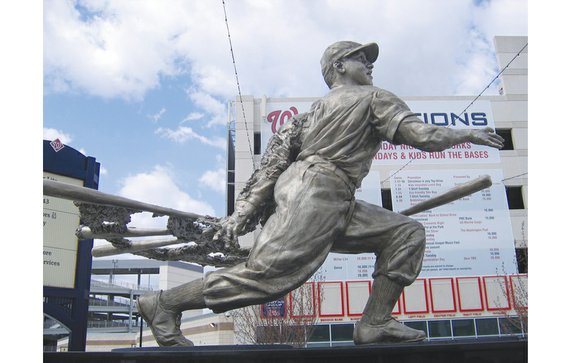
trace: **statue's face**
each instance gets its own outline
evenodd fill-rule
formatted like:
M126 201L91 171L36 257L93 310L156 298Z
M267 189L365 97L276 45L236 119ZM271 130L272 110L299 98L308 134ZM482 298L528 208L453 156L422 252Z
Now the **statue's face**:
M343 60L343 64L345 71L344 76L349 78L354 84L363 85L372 85L372 74L373 64L367 60L366 56L363 52L359 52Z

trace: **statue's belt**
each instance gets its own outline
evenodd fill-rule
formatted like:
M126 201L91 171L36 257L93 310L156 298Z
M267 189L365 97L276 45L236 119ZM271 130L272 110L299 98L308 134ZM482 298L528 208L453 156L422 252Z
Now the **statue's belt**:
M304 159L304 161L321 167L322 168L328 170L332 172L344 182L353 195L356 190L356 186L348 176L342 169L335 165L331 162L323 158L318 155L311 155Z

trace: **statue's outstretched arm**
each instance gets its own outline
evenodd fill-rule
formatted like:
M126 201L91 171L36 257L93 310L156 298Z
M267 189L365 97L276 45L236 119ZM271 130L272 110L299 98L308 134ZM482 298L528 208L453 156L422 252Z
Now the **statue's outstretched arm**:
M476 129L452 129L447 127L435 126L424 123L418 119L414 120L413 116L402 121L396 131L394 141L398 144L404 144L412 146L424 151L432 152L437 151L442 151L455 145L467 142L493 147L499 149L503 147L503 138L495 133L492 128Z
M303 124L307 114L298 114L286 123L281 130L272 136L262 157L260 165L254 172L237 198L234 213L221 221L222 229L216 233L215 238L222 238L231 245L237 245L237 237L253 231L259 223L264 223L271 214L275 206L273 195L274 187L279 177L290 165L295 160L301 145L301 136Z
M404 144L412 146L421 150L431 152L444 150L458 144L469 142L501 149L504 141L492 128L476 129L455 129L427 124L422 121L412 112L404 101L389 91L379 89L373 96L371 103L372 114L374 117L370 119L382 139L398 144Z

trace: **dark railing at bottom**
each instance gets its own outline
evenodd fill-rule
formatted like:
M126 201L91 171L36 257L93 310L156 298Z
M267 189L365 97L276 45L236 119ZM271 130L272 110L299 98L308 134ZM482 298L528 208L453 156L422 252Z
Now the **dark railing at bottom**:
M490 338L488 339L463 339L459 340L377 345L324 348L293 348L286 346L218 346L129 348L115 350L111 352L45 352L44 363L56 362L60 363L77 362L95 363L100 362L179 362L199 362L242 363L251 362L310 363L319 362L350 363L356 360L367 362L381 362L414 363L419 362L442 363L456 362L499 363L527 363L527 338Z

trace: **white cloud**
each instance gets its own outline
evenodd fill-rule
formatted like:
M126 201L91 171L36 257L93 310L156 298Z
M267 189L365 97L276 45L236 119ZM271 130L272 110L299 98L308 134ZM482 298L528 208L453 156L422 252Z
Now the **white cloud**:
M58 138L63 144L70 144L72 141L72 136L60 130L59 130L52 128L43 128L43 139L52 141Z
M227 113L225 104L221 101L207 93L198 91L190 91L189 96L193 103L199 108L205 111L212 116L206 126L209 127L216 125L226 125L228 120L227 119Z
M211 189L224 195L226 191L227 175L226 169L222 166L227 162L225 158L222 154L215 154L215 169L206 171L198 180L198 181L203 187Z
M195 199L182 190L175 182L170 169L162 166L155 166L152 171L129 176L122 180L122 186L118 195L143 202L187 212L191 212L202 215L215 215L215 211L211 205L204 201ZM166 226L166 218L151 218L151 214L141 213L139 214L134 214L132 218L132 225L151 228L155 227L162 228Z
M165 107L164 109L163 107L160 111L153 115L149 115L148 117L154 121L156 123L161 119L163 115L166 111Z
M199 88L205 92L222 97L231 97L232 91L236 89L237 85L235 80L233 66L229 68L219 68L211 63L210 65L206 65L201 68L196 68L191 70L199 77L196 80Z
M179 123L181 124L186 122L195 121L202 119L204 116L204 114L197 112L193 112L189 114Z
M474 15L475 23L478 27L486 36L491 42L492 36L498 36L527 35L528 23L528 16L527 11L528 5L528 1L524 0L494 0L490 1L483 1L481 5L475 8Z
M154 88L159 84L159 75L173 75L180 71L175 64L174 40L183 30L183 22L170 20L176 13L171 11L172 7L158 1L140 2L116 1L103 2L47 0L44 4L44 45L44 61L46 80L49 85L56 85L58 89L79 89L90 94L107 98L114 97L123 97L129 99L141 99L146 91ZM82 8L91 13L86 16L78 10Z
M462 67L457 70L456 78L458 79L455 92L457 94L478 94L492 81L499 70L493 54L492 47L488 40L482 33L473 29L471 33L468 52ZM495 87L490 87L493 91Z
M228 1L226 7L242 94L277 96L317 96L326 92L319 68L319 59L325 47L336 40L349 39L361 42L376 41L382 49L375 70L375 84L401 95L440 95L453 94L458 90L474 92L476 80L486 79L489 73L488 65L496 63L492 51L493 35L527 35L527 0L496 0L477 2L461 0L433 1L414 0L398 1L370 0L314 1L307 0L283 1ZM226 30L222 5L219 1L191 0L173 0L170 7L161 0L128 1L124 0L67 2L59 0L47 0L44 4L44 63L46 84L54 91L72 89L103 97L121 97L140 100L145 93L159 85L160 77L187 73L192 79L192 101L211 116L208 126L225 124L225 100L233 99L238 93ZM473 47L472 28L486 40L484 48Z
M201 135L193 130L191 127L180 126L174 130L167 128L159 128L154 132L164 138L167 138L171 140L179 143L183 143L192 140L198 140L204 144L216 147L225 150L227 146L227 142L225 138L221 138L217 137L211 138Z
M225 168L217 168L219 169L206 171L199 179L199 182L204 186L215 191L220 193L225 194L226 188L226 183L227 177Z

